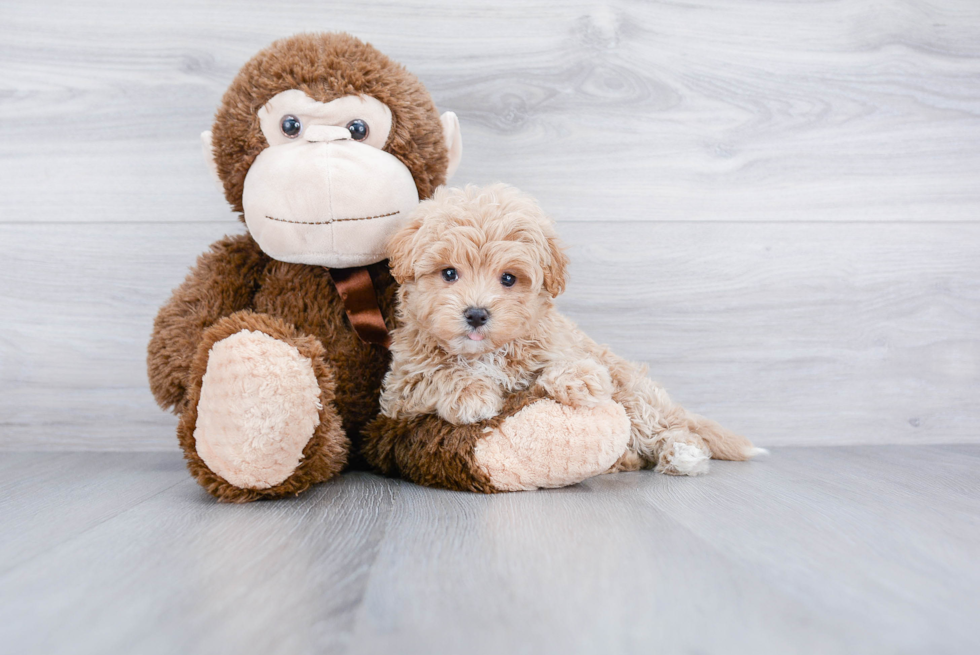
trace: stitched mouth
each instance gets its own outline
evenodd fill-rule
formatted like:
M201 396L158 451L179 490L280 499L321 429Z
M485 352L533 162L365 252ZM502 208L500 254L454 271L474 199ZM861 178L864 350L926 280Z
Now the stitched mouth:
M399 214L401 210L374 216L347 218L333 219L325 221L298 221L279 218L266 215L266 218L273 221L295 224L310 225L326 225L334 223L356 221L363 221L376 219L393 216Z

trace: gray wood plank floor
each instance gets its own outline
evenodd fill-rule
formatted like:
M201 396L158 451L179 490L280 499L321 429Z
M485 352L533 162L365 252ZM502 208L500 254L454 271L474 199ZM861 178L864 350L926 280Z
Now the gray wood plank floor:
M293 500L237 506L216 505L189 479L174 453L8 453L0 457L0 645L9 653L626 653L977 653L980 641L980 445L933 446L778 447L768 459L745 464L716 462L709 476L682 480L645 472L605 476L562 490L489 497L428 489L367 474L348 474Z

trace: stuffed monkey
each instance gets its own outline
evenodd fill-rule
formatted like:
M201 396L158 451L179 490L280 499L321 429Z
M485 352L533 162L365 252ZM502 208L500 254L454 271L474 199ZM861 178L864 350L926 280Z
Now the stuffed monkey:
M210 247L157 315L148 351L149 386L160 405L179 414L178 438L193 477L219 501L238 502L295 495L355 464L429 485L485 492L568 485L609 469L625 450L630 426L622 407L615 405L576 411L527 392L511 397L500 416L477 425L453 426L433 416L409 423L378 420L380 386L388 364L387 339L395 317L395 285L385 259L385 240L404 223L412 209L452 175L462 155L459 125L454 113L439 115L429 94L416 77L369 45L345 34L302 34L276 42L247 62L224 95L211 132L202 134L206 156L230 204L247 226L247 234L225 237Z

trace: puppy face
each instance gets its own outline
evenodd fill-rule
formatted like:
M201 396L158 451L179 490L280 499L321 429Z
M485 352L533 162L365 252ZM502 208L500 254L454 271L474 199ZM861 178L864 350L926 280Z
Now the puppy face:
M408 225L389 241L388 252L394 277L400 284L401 320L414 324L450 353L468 355L490 351L530 334L539 315L564 288L567 263L550 220L530 197L505 184L482 188L440 189L414 211Z

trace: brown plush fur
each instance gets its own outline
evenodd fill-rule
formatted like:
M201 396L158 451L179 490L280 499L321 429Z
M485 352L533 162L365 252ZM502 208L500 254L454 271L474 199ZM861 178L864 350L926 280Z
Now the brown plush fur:
M341 470L345 462L350 438L357 439L363 426L377 414L380 386L390 358L382 347L363 343L351 329L342 302L326 268L278 262L265 256L251 237L242 235L223 238L205 255L157 316L149 348L148 365L151 388L159 403L181 415L178 435L193 475L208 491L222 500L242 502L262 497L293 495ZM196 453L193 434L202 378L206 369L208 351L216 341L242 329L257 330L296 346L303 355L311 359L321 388L328 389L321 398L326 413L339 416L343 429L321 414L321 425L308 446L318 454L317 461L306 460L295 475L282 484L266 490L244 490L233 487L207 469ZM381 310L389 325L393 325L395 286L384 261L369 267Z
M180 414L186 410L187 392L190 383L190 368L205 330L223 317L252 306L253 295L258 288L265 269L273 261L260 250L254 240L246 236L224 238L211 246L209 252L199 256L196 265L157 314L148 351L148 373L151 390L160 406Z
M263 254L250 235L228 236L213 245L210 252L200 257L198 263L157 316L149 348L148 367L151 389L160 404L180 414L188 410L191 400L187 392L204 370L194 371L191 365L207 329L222 318L246 309L283 320L303 334L315 336L323 344L330 344L323 357L334 371L337 403L346 431L354 434L377 413L380 384L387 367L388 354L382 347L363 343L350 327L343 304L326 268L275 261ZM390 326L394 320L395 286L385 261L368 266L382 312Z
M431 413L408 420L393 419L382 415L366 427L363 455L374 468L387 475L400 476L417 484L454 490L487 493L499 492L486 473L475 461L474 448L481 438L525 407L544 397L540 390L525 390L508 397L499 415L488 420L463 426L454 426Z
M301 333L281 320L265 314L258 314L245 310L222 319L204 333L190 371L191 386L188 393L187 406L178 425L178 437L192 474L207 491L222 501L241 503L263 498L297 495L313 484L330 478L342 469L346 461L350 443L344 433L334 401L335 395L334 369L325 361L325 350L318 339ZM210 350L214 344L244 329L261 332L296 347L302 355L312 362L315 375L320 387L320 422L303 451L303 461L292 475L279 485L264 489L244 489L232 485L210 470L197 453L194 434L202 379L207 368Z
M414 75L371 46L349 35L338 34L301 34L277 41L254 57L244 66L224 96L212 129L213 148L219 176L223 182L226 198L236 212L243 212L242 195L245 177L254 160L269 144L257 126L256 112L277 94L290 89L301 90L314 100L328 102L347 95L364 94L375 98L388 106L392 113L392 129L384 150L400 159L412 173L421 199L429 198L436 187L444 183L448 160L443 132L438 113L429 93Z

